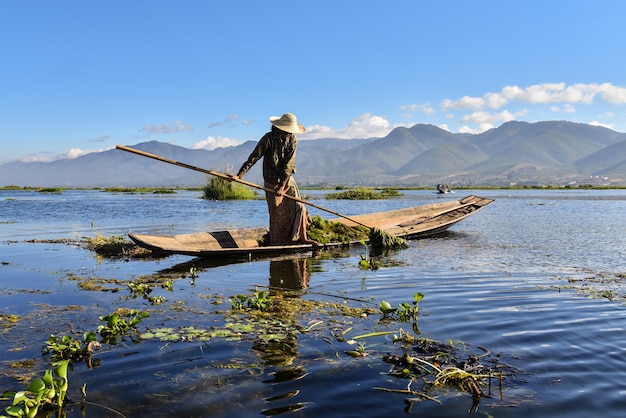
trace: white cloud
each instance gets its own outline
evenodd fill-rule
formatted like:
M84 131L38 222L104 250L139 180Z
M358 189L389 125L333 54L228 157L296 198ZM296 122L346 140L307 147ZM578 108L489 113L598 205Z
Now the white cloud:
M110 139L110 136L106 135L103 135L103 136L96 138L94 138L87 141L89 142L105 142Z
M458 133L478 134L494 128L495 127L493 124L487 123L480 123L477 128L472 128L468 126L464 125L459 128Z
M25 163L36 162L49 162L54 160L55 158L51 156L45 156L34 154L29 154L19 160L22 162L27 162Z
M59 154L54 155L50 152L42 152L38 154L31 154L24 157L19 161L26 162L49 162L57 160L68 159L74 159L84 155L96 152L101 152L106 151L112 149L112 146L107 148L98 149L90 150L85 150L78 148L69 148L66 152Z
M531 112L541 112L545 110L568 114L578 113L579 120L586 111L586 106L593 106L593 110L603 105L621 105L626 104L626 88L609 83L578 83L569 85L563 82L558 83L546 83L536 84L525 87L514 85L505 86L498 92L487 92L480 96L464 96L457 99L445 98L439 104L441 110L446 113L446 117L457 119L462 126L458 128L458 132L479 133L492 128L501 123L516 119ZM604 118L609 112L603 114L589 117ZM516 111L521 105L528 105L527 109ZM546 105L540 107L536 105Z
M563 108L563 112L568 113L574 113L576 112L576 108L570 104L568 103L566 103Z
M621 105L626 103L626 88L614 86L610 83L605 83L599 86L601 94L602 99L607 102L613 104Z
M462 133L480 133L490 129L494 128L496 123L502 123L514 120L521 116L525 115L528 111L524 110L518 112L512 113L507 110L497 113L493 113L485 111L479 111L466 115L461 118L462 123L478 124L478 128L471 128L467 126L462 126L458 131Z
M422 113L426 115L431 115L436 113L436 109L432 107L430 103L426 103L422 104L401 105L400 110L407 112L406 117L411 117L413 112L417 111Z
M228 116L224 119L220 121L214 122L208 125L208 128L211 128L223 125L238 120L241 116L237 114L233 114ZM245 120L244 123L245 125Z
M575 113L576 112L576 108L570 104L566 103L561 107L554 105L549 107L550 111L557 112L571 113Z
M404 126L409 126L403 124L391 125L386 118L366 113L349 122L345 127L337 129L321 125L316 125L306 126L307 130L304 134L299 134L298 138L309 140L323 138L332 138L347 139L377 137L384 137L392 130L397 127Z
M614 127L612 125L599 122L600 121L592 121L588 122L588 125L595 126L597 126L607 128L613 130L614 130Z
M164 124L154 125L148 125L144 126L141 130L146 131L150 133L167 134L179 132L190 131L194 130L192 125L183 124L180 120L176 120L174 126L173 126L168 123Z
M465 96L460 99L456 100L446 99L443 100L440 106L441 106L442 110L446 111L450 109L478 109L483 108L485 103L484 99L476 97Z
M455 109L459 110L466 109L478 110L487 109L498 109L512 102L538 104L564 103L569 104L592 104L596 99L613 104L626 104L626 88L607 83L599 84L595 83L585 84L580 83L567 86L565 83L542 83L523 88L518 86L506 86L499 92L488 92L480 97L465 96L455 100L447 98L443 100L440 105L443 110Z
M89 150L85 150L78 148L71 148L63 154L59 155L54 159L74 159L87 154L98 152L102 152L107 151L113 149L113 147L108 147L106 148L95 149Z
M70 148L65 155L65 158L70 159L74 159L80 156L93 152L94 151L87 150L83 150L79 148Z
M218 137L209 136L204 140L200 141L196 143L191 146L192 149L201 149L212 150L217 148L224 147L239 145L241 141L225 137L218 136Z

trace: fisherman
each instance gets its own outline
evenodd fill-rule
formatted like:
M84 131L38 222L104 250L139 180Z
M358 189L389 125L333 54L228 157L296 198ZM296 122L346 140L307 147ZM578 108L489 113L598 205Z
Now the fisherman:
M305 132L305 128L297 122L296 116L290 113L285 113L281 117L273 116L268 119L272 125L271 131L265 134L259 141L247 160L232 178L236 180L242 178L259 159L263 158L263 169L264 185L266 189L270 189L274 192L265 191L269 215L269 232L271 245L287 245L297 243L321 245L317 242L307 238L307 228L311 222L311 218L305 206L301 203L289 198L284 198L284 195L300 198L300 194L294 179L297 142L296 133Z

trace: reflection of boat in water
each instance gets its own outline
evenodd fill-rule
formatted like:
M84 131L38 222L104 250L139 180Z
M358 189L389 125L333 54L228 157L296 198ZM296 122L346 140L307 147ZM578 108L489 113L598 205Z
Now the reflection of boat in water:
M451 193L452 191L448 184L443 184L439 183L437 186L438 193L440 194Z
M180 254L217 259L268 256L311 251L316 249L310 244L301 244L274 246L263 246L259 244L267 232L266 228L248 228L222 231L193 233L170 236L135 234L130 232L129 237L140 246L160 254ZM493 199L483 198L471 195L459 200L453 200L395 210L353 216L349 219L339 218L332 220L351 226L356 224L351 220L385 231L386 233L411 239L415 239L432 235L446 230L453 225L491 203ZM325 247L337 247L360 243L361 240L349 243L326 243Z

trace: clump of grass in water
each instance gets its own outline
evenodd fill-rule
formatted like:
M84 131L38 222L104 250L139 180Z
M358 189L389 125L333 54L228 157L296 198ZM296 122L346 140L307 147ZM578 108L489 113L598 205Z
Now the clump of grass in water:
M365 188L355 188L357 189L334 193L326 195L327 199L357 200L368 200L385 199L391 197L395 197L403 195L396 190L389 188L385 188L377 192L371 189Z
M122 236L116 236L106 237L98 233L97 233L95 238L85 237L84 241L88 249L103 257L125 257L129 256L136 257L151 255L151 252L139 247L131 241Z
M203 198L209 200L254 200L257 196L255 191L243 185L236 183L224 178L214 176L209 178L207 184L203 189ZM225 174L229 174L227 171Z
M43 193L62 193L63 191L63 189L59 187L49 187L47 188L40 188L38 191L38 192Z

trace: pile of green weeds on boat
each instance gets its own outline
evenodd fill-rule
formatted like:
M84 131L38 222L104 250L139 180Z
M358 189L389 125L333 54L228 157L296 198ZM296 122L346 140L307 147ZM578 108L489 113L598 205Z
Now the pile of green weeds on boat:
M312 221L307 230L307 234L309 238L322 244L333 243L342 243L357 242L368 237L370 229L359 225L353 226L349 226L342 223L326 220L317 214L316 216L312 217Z

